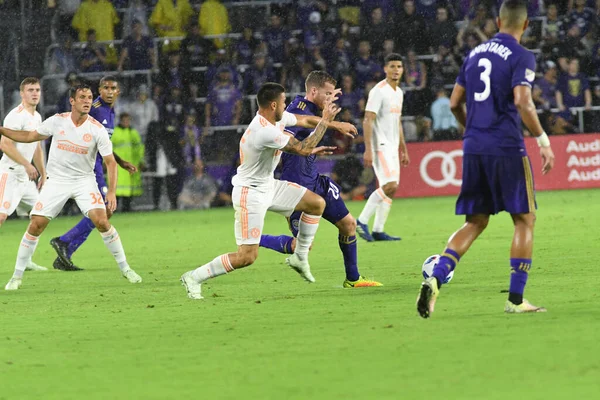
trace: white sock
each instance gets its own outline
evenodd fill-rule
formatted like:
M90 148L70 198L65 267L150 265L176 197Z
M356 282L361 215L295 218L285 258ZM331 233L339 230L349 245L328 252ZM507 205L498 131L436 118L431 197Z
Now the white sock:
M384 232L384 226L386 222L390 212L392 201L389 197L386 196L386 199L380 203L376 210L374 224L372 232Z
M387 196L386 196L381 188L379 188L371 194L358 219L362 224L368 224L371 218L376 211L378 206L382 203Z
M120 237L114 226L110 226L112 227L106 232L100 233L107 248L111 253L115 259L118 264L120 270L124 272L130 269L130 268L126 260L126 256L124 250Z
M305 259L308 255L309 249L312 243L318 228L321 215L313 215L302 213L299 223L298 230L296 245L294 253L301 259Z
M13 278L21 279L27 266L30 262L37 246L39 241L39 237L34 236L26 232L23 237L18 250L14 273L13 274Z
M192 273L192 278L198 282L201 283L209 279L235 271L231 264L228 254L224 254L217 257L210 262L196 269Z

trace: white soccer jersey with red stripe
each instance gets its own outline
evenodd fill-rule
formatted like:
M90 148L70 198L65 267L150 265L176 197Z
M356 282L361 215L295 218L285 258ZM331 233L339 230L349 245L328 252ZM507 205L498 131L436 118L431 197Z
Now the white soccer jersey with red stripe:
M259 191L266 192L271 189L274 176L274 171L278 164L281 156L281 149L286 146L290 139L290 135L284 133L283 129L287 126L294 126L297 122L296 118L292 113L284 112L281 120L274 125L257 113L240 140L240 165L237 170L237 174L233 177L232 182L234 186L243 186L252 187Z
M100 123L90 116L81 126L76 126L71 118L71 113L65 113L55 115L45 120L37 130L39 134L46 136L53 136L47 166L47 173L49 178L54 180L69 181L89 177L94 177L94 166L98 152L103 157L112 154L112 145L107 131Z

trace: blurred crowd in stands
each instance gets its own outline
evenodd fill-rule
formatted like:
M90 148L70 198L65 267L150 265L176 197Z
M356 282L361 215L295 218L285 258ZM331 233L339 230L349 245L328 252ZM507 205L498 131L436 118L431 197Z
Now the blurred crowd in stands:
M304 77L313 69L326 70L336 78L344 93L339 101L343 111L338 118L355 123L360 130L365 103L370 89L384 77L382 63L387 53L398 52L405 57L402 84L405 94L403 127L407 141L451 140L460 138L460 129L449 109L449 96L463 60L473 48L497 33L495 19L501 0L316 0L243 2L211 0L63 0L55 4L52 34L55 44L48 50L44 74L44 111L50 113L68 110L67 87L83 80L95 82L104 74L118 75L123 93L117 105L117 116L126 113L146 147L146 168L162 175L156 185L166 185L172 207L205 207L211 204L227 204L227 190L204 175L204 163L235 164L238 140L256 110L254 95L263 82L276 81L285 86L290 96L304 92ZM529 7L531 22L521 43L536 53L538 70L533 95L546 131L550 134L598 131L600 111L594 107L600 105L600 57L599 24L600 0L530 0ZM353 142L334 134L326 136L329 145L337 146L336 154L354 153L359 160L363 148L360 138ZM349 197L356 197L357 182L348 189ZM154 156L158 148L163 149L166 160ZM187 176L184 186L183 178L171 181L169 176Z

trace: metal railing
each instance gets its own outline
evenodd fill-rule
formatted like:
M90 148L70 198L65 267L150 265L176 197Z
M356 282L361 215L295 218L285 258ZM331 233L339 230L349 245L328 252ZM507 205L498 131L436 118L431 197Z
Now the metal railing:
M584 112L594 111L595 112L600 112L600 106L593 106L588 109L584 107L575 107L567 108L571 113L573 115L577 115L578 125L579 132L583 133L585 131L585 127ZM558 108L553 108L549 109L538 109L536 110L538 114L541 114L548 111L554 113L558 113L562 111ZM594 127L600 131L600 125L599 127Z

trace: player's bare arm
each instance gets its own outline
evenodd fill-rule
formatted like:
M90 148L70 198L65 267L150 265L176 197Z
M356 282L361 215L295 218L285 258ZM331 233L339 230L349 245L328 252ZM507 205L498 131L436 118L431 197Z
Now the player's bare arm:
M24 167L28 176L30 180L35 180L39 177L38 171L28 160L23 157L16 147L13 140L3 135L0 140L0 146L5 154L14 161Z
M291 137L286 146L280 150L285 152L307 156L314 153L312 151L316 149L318 144L322 139L326 130L329 128L329 124L341 110L339 107L332 103L329 103L323 113L323 117L318 124L313 132L306 138L302 141L299 141L293 137ZM326 152L327 147L323 147Z
M467 119L466 114L466 110L465 106L466 102L466 91L464 87L457 83L456 83L452 92L450 100L450 104L451 110L453 114L461 126L465 128Z
M234 116L232 122L233 125L238 125L241 117L242 108L242 104L241 100L237 100L234 106Z
M9 129L4 127L0 127L0 134L16 142L25 143L30 143L43 140L47 138L47 136L42 135L35 131L20 131Z
M329 128L339 132L354 139L358 134L358 132L355 126L349 123L343 122L334 121L330 121ZM296 126L307 128L315 128L321 120L320 117L316 116L303 115L299 114L293 114L296 116L297 122ZM324 105L326 109L329 104L333 103L338 100L341 93L341 89L337 88L339 89L335 89L329 98Z
M336 121L330 121L329 124L329 128L339 132L345 135L350 137L355 138L358 134L357 128L353 125L349 123ZM321 120L321 118L317 116L310 116L306 115L294 114L297 120L296 126L307 128L314 128L318 125Z
M138 172L138 168L134 165L128 161L124 160L115 153L113 153L115 160L120 167L126 170L131 174Z
M555 94L557 106L558 107L560 111L562 111L566 110L566 107L564 106L562 93L561 92L557 90Z
M38 143L32 159L34 165L39 172L40 178L37 183L37 189L41 191L41 189L45 183L46 179L45 158L41 143Z
M550 142L547 135L544 131L539 120L533 100L530 87L522 85L518 85L513 89L514 103L526 127L537 140L540 147L540 152L542 159L542 173L545 174L549 172L554 166L555 158L552 150L550 146Z
M585 108L586 110L590 110L592 106L592 96L591 91L592 90L588 89L584 91L585 104Z
M118 175L117 166L117 162L113 153L104 157L103 158L107 168L108 178L109 187L106 196L106 204L107 210L111 213L115 211L117 207L116 192L117 179Z
M401 165L405 167L409 165L410 161L404 135L402 123L402 121L400 118L399 127L399 136L400 140L399 147L401 155Z
M372 167L373 159L373 155L372 153L373 149L372 145L373 129L373 125L376 118L376 114L370 111L366 111L363 121L363 131L364 137L365 151L363 157L363 163L365 168L369 168Z

